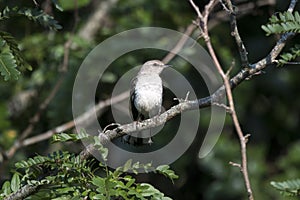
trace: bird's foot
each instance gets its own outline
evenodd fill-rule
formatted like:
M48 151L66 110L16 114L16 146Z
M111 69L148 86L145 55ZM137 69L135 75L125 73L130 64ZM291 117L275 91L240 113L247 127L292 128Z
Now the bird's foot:
M149 138L148 139L148 143L150 146L153 142L153 141L151 137Z
M188 96L189 98L190 91L188 91L185 98L184 99L180 98L174 98L174 100L178 100L179 103L182 103L188 101Z

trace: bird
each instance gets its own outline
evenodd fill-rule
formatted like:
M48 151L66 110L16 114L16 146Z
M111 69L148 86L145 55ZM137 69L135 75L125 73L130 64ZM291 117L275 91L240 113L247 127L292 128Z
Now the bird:
M159 60L151 60L144 63L135 77L131 80L130 89L130 105L129 105L132 117L134 121L139 122L153 117L160 114L162 106L163 96L163 87L162 80L160 76L161 73L165 68L171 66L165 64ZM127 142L136 145L142 145L149 144L153 143L151 136L151 129L148 138L135 137L131 136L127 137Z

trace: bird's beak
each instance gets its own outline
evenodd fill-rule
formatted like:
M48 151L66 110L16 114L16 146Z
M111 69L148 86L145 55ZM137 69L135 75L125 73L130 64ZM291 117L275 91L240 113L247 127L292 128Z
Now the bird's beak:
M172 67L172 65L166 65L165 63L164 68L168 67Z

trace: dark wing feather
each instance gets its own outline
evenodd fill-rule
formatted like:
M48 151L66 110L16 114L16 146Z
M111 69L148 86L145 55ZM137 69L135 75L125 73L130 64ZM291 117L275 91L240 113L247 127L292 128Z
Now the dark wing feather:
M138 121L139 115L138 111L135 106L134 104L135 94L136 96L135 91L135 87L137 80L136 76L133 80L132 78L130 90L130 106L129 104L130 108L131 114L134 121Z

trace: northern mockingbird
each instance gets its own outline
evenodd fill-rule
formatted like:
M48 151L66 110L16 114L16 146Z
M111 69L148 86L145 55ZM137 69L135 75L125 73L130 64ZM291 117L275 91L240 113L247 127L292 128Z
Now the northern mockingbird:
M133 119L137 122L138 127L138 122L155 116L156 115L160 114L161 110L163 93L163 89L162 80L160 74L163 70L165 68L169 66L158 60L151 60L144 63L137 75L132 79L130 89L130 108L132 115ZM142 145L146 143L150 144L152 143L151 134L151 130L149 130L147 136L145 137L142 132L139 132L138 137L129 136L125 139L128 143L136 145Z

